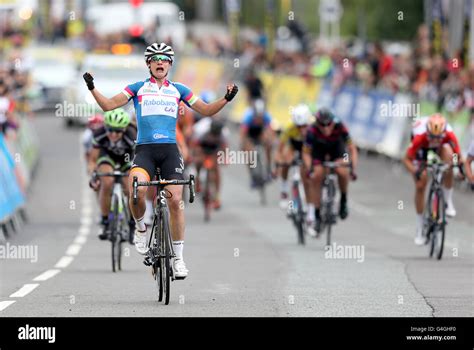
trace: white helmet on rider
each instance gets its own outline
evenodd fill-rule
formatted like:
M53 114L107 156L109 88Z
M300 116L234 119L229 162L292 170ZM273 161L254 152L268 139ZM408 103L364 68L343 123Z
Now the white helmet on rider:
M310 110L308 106L304 104L301 104L294 107L291 114L293 123L298 126L308 125L311 124L312 119L312 115Z
M147 47L144 53L146 63L148 63L151 58L152 57L158 54L159 55L165 55L171 58L171 62L173 62L174 54L172 47L164 43L153 43Z

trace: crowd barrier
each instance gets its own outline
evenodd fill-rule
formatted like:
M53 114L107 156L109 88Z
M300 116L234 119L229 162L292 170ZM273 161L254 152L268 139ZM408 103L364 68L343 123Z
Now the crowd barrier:
M332 109L335 113L349 128L351 136L354 141L360 148L377 152L393 158L399 159L405 147L407 131L413 119L412 116L394 114L391 106L402 105L411 105L411 99L409 96L400 94L394 95L389 93L372 90L367 92L358 87L348 86L342 87L335 95L328 84L324 84L318 97L317 104L320 107L324 106Z
M266 96L267 109L273 120L273 128L278 129L287 125L290 121L291 117L290 112L290 108L302 103L313 104L321 88L320 80L316 79L304 79L300 77L269 73L270 72L262 72L259 75L264 85ZM242 83L240 83L241 89L235 99L231 108L230 117L234 122L240 122L246 110L249 106L245 89Z
M290 123L290 108L300 103L314 104L319 107L325 106L331 108L335 113L350 129L351 136L359 148L379 153L398 160L402 158L410 141L410 129L415 117L428 115L436 111L436 105L425 101L416 101L411 95L398 93L397 94L376 90L365 91L357 86L344 86L335 94L332 90L330 84L318 79L310 79L267 72L258 72L265 88L267 108L273 119L273 129L279 129ZM197 94L204 90L212 90L218 94L226 82L234 80L232 62L192 57L186 57L179 60L173 79L187 85ZM474 126L466 109L455 113L442 112L448 119L460 140L464 154L474 136ZM240 91L230 106L223 111L234 123L240 123L245 112L249 106L244 84L239 80ZM405 109L397 110L401 106Z
M10 134L7 139L3 134L0 134L0 241L5 239L11 230L17 231L20 221L20 217L24 220L24 214L23 209L26 199L32 173L38 161L39 156L38 141L35 133L26 119L21 119L18 131L14 136Z

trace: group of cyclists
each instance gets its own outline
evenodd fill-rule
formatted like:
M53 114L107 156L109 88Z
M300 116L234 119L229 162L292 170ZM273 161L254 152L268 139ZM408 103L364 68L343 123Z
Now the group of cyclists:
M156 167L160 167L162 178L182 180L186 166L192 162L196 169L196 191L200 192L199 174L207 156L217 157L218 151L228 147L229 132L222 118L215 115L237 96L238 88L235 84L228 84L224 97L217 99L212 92L207 91L197 96L186 85L168 80L167 76L174 62L174 50L165 43L153 43L144 51L145 61L151 75L143 80L129 85L116 95L110 98L103 96L95 86L92 75L86 72L83 76L88 88L99 105L105 113L96 115L89 120L89 126L84 135L85 154L91 188L98 192L101 215L100 239L108 239L108 217L113 180L96 177L97 172L110 172L117 168L130 174L124 178L123 186L126 194L131 193L132 180L135 176L140 182L153 180ZM308 233L317 238L321 229L320 205L322 185L325 174L324 161L331 161L342 164L336 170L340 194L338 212L340 219L345 219L349 216L348 197L349 182L357 180L358 151L350 136L347 126L328 108L311 109L309 105L301 104L290 109L291 123L282 130L278 136L272 128L272 118L266 109L264 97L260 95L249 100L250 107L246 111L240 126L240 146L243 151L252 152L257 144L263 145L265 151L267 180L280 179L280 206L285 209L289 204L289 189L288 170L294 158L301 160L300 172L306 199L306 217ZM415 183L415 203L417 215L416 245L425 244L422 234L424 195L427 182L426 170L420 173L419 163L425 161L429 150L436 151L444 162L463 162L458 141L452 129L441 114L436 114L417 121L413 127L412 140L404 159L404 164L413 176ZM183 190L181 186L168 186L169 196L168 201L173 249L176 256L172 264L175 276L184 279L188 273L183 257L185 218L181 203ZM146 234L153 214L153 192L141 186L138 190L138 201L135 205L130 197L129 205L133 220L129 223L134 233L134 243L137 251L144 256L148 250ZM451 170L446 173L443 183L448 206L446 214L452 216L456 214L452 199L453 175ZM221 177L218 163L214 162L216 168L214 209L220 208ZM466 163L466 173L470 181L474 182L470 164L474 159L474 145L472 145ZM134 102L135 116L131 117L123 108L130 100Z

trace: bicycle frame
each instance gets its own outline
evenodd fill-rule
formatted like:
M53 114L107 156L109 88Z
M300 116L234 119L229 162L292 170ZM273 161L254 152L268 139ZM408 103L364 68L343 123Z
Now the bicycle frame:
M331 229L332 225L336 223L336 218L337 216L334 212L334 205L336 193L336 187L337 175L335 169L339 167L350 167L352 166L351 162L342 164L337 162L331 161L326 161L322 163L322 164L325 169L325 175L322 186L321 197L321 221L322 219L321 232L327 227L327 231L326 246L330 246L331 233Z
M126 202L126 197L123 190L122 185L123 184L115 182L113 187L112 196L117 196L115 197L119 198L118 205L118 213L121 214L123 213L124 209L124 202ZM112 202L112 207L114 204L114 202Z

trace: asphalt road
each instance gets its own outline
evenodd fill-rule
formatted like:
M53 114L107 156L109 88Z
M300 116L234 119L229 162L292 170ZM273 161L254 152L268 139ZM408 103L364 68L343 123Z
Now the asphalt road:
M222 210L214 214L210 223L204 223L202 203L198 200L186 208L187 223L184 256L190 272L185 280L172 282L170 306L157 303L156 286L150 272L132 246L126 245L124 251L123 272L111 273L110 243L97 240L97 206L94 195L88 187L79 143L80 129L66 130L61 119L40 114L34 122L41 144L41 162L29 196L27 207L29 223L7 242L11 246L28 246L37 249L37 259L3 259L0 264L0 316L344 316L393 316L406 317L473 316L473 243L472 238L474 223L473 194L457 190L454 197L459 216L449 221L445 254L441 261L429 259L427 247L416 247L413 242L415 217L413 206L413 183L400 166L379 158L362 156L358 181L350 185L350 217L338 223L334 231L334 241L341 247L356 246L364 254L358 258L332 259L325 255L324 240L308 238L306 246L297 246L295 229L278 207L278 187L276 183L270 186L269 205L262 208L255 193L250 191L247 171L243 165L228 165L223 171Z

